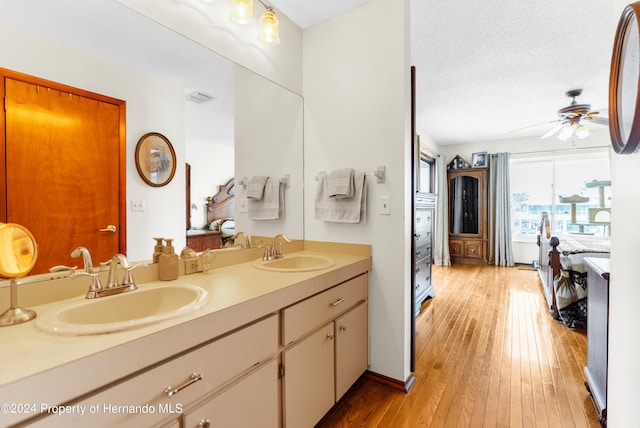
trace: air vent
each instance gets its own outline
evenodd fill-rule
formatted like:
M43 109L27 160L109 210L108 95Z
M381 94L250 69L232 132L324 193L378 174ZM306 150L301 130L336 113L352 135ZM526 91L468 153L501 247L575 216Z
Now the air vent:
M185 97L187 101L190 101L196 103L203 103L211 100L215 98L214 97L210 95L200 92L196 91L189 94Z

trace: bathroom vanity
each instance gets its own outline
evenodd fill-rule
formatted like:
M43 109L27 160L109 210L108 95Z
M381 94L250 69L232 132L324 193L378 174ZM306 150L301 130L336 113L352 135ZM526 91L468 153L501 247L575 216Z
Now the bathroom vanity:
M201 309L180 317L133 329L101 335L63 336L43 332L32 322L0 329L0 342L12 345L12 352L0 356L0 364L7 369L0 372L0 401L11 405L2 415L3 424L15 424L27 421L34 426L72 426L245 427L313 427L367 369L368 363L368 272L371 268L370 246L296 241L288 246L285 255L330 258L335 264L315 270L266 270L255 267L260 250L227 253L224 257L242 259L223 263L208 272L180 276L175 282L200 287L208 292L208 302ZM53 301L31 307L39 313L54 310L60 302ZM152 280L138 285L140 289L168 283ZM25 304L29 304L29 296L25 290Z

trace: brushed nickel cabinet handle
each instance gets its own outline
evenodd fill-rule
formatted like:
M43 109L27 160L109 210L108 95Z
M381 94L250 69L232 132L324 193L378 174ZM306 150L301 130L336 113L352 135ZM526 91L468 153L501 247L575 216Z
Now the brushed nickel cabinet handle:
M344 302L345 299L344 298L340 298L335 302L330 304L330 306L335 307L339 305L340 303Z
M181 391L183 389L203 379L203 375L193 372L187 381L181 385L175 388L175 389L170 386L165 389L164 392L169 398Z
M210 428L211 426L211 420L207 418L208 419L201 419L198 424L197 426L199 427L206 428Z

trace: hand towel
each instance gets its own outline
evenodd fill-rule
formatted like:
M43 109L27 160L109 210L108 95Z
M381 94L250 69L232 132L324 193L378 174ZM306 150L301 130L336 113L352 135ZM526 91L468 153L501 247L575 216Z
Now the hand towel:
M333 198L346 198L354 196L354 170L351 168L346 168L330 171L327 177L327 189L328 197Z
M316 190L315 213L314 218L328 222L347 223L360 223L366 221L366 185L364 172L355 172L353 177L354 187L354 193L352 197L346 198L332 198L328 196L328 185L326 175L321 175Z
M266 183L266 182L269 177L265 176L255 176L249 178L247 185L246 195L248 199L258 200L262 199Z
M263 198L259 200L255 199L248 199L248 217L253 220L274 220L280 218L280 211L281 207L280 202L280 184L279 179L267 178L264 188Z

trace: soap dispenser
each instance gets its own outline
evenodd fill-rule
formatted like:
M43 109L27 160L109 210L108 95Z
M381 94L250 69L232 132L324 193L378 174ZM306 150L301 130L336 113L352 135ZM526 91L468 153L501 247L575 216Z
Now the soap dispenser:
M153 259L153 263L158 263L160 255L164 253L164 247L163 242L164 238L154 238L152 239L156 240L156 245L154 246Z
M173 239L166 239L165 242L164 251L159 257L159 266L158 271L160 280L174 280L178 278L179 274L179 258L177 254L175 254L172 244Z

